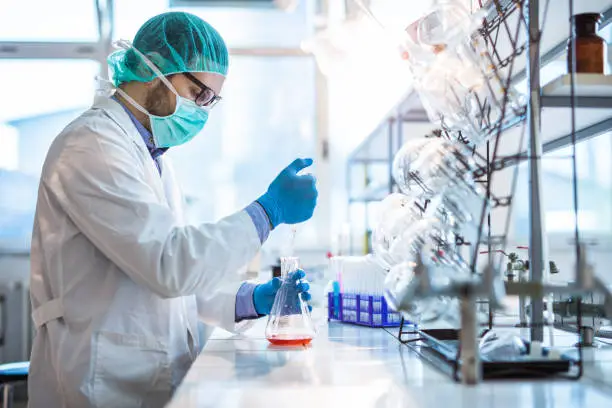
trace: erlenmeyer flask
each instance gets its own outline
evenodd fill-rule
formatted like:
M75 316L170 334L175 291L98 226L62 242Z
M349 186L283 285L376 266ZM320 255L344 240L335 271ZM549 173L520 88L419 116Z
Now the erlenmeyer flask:
M298 258L294 257L281 258L281 274L282 284L276 295L266 328L265 334L267 339L274 345L287 346L308 345L315 336L315 331L314 327L307 304L302 300L297 287L299 283L295 278L295 274L298 269Z

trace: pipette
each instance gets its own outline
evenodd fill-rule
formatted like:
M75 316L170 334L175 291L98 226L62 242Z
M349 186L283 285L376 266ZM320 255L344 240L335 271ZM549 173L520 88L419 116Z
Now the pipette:
M288 256L293 257L294 255L295 240L297 232L297 227L292 225L291 230L290 245L288 251Z

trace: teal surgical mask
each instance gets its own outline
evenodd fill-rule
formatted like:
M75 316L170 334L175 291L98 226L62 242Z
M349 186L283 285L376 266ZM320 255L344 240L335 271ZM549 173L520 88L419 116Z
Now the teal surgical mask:
M130 46L143 60L176 97L176 106L175 111L171 115L162 117L151 114L120 88L115 89L119 94L137 109L148 116L150 120L151 132L157 147L167 148L183 144L193 139L204 127L208 119L209 113L209 108L198 106L195 102L180 96L172 84L146 56L133 47L127 42L122 41L118 45L125 48Z

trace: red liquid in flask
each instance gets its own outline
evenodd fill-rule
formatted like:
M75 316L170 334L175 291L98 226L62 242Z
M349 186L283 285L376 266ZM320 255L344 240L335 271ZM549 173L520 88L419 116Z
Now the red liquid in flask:
M312 341L312 337L300 337L278 336L271 336L267 338L269 342L274 345L283 346L303 346L307 345Z

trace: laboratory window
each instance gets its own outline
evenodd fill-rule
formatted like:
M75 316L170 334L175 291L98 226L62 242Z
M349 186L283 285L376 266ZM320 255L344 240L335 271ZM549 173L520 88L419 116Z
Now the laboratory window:
M97 41L98 36L95 0L30 0L26 1L14 0L2 0L0 4L0 41L40 41L44 42L61 41Z

